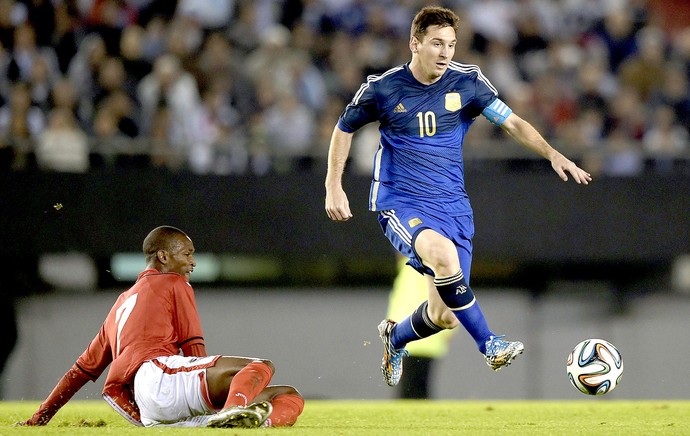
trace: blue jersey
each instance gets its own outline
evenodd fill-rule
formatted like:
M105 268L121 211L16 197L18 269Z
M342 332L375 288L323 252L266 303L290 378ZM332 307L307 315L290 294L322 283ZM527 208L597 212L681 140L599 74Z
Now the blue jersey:
M374 158L373 177L370 194L369 210L377 211L408 207L431 209L443 214L458 216L472 213L464 182L463 145L464 137L475 118L497 98L497 91L483 75L477 66L451 62L443 76L431 85L423 85L413 77L408 64L395 67L380 75L370 75L339 118L338 128L351 134L369 122L380 121L380 143Z

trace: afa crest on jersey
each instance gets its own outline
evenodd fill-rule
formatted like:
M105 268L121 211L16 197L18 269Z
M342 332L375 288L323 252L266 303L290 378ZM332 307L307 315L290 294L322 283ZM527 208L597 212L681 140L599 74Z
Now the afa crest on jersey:
M416 217L414 218L413 218L408 221L408 225L412 228L413 228L421 224L422 224L422 220L420 218Z
M462 102L460 93L454 92L445 94L445 109L451 112L454 112L460 110L462 106Z

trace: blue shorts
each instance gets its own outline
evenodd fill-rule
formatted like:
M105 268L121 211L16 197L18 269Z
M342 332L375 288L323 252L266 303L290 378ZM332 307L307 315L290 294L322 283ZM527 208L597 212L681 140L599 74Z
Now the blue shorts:
M422 263L422 259L418 256L414 247L414 241L421 230L431 229L453 241L457 250L461 267L466 280L469 285L472 257L472 239L474 235L474 224L472 215L454 216L438 216L433 214L420 212L414 209L383 210L378 214L379 223L384 233L396 250L409 259L407 263L421 273L434 276L433 271Z

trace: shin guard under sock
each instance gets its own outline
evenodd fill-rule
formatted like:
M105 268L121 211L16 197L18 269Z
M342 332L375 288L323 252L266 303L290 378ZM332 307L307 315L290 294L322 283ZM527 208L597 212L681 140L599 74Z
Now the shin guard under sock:
M391 342L394 348L398 349L402 348L409 342L425 338L437 333L443 329L432 322L428 315L427 309L428 307L428 301L424 301L413 313L395 326L391 336Z
M250 363L238 372L233 378L230 385L227 399L223 407L223 409L234 406L246 406L251 403L256 396L261 393L271 380L273 373L271 368L266 362L256 360Z

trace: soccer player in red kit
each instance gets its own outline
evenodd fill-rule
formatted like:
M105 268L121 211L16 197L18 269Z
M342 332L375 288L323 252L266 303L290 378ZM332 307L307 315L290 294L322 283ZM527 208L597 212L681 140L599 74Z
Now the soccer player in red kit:
M304 408L304 400L297 390L290 386L268 386L275 369L271 361L263 359L215 355L207 356L193 289L189 283L190 275L195 267L193 242L182 230L169 226L161 226L151 231L142 243L147 265L131 288L119 296L94 339L30 419L19 425L44 425L90 380L96 380L110 364L102 396L114 409L133 424L143 426L227 427L292 426Z

